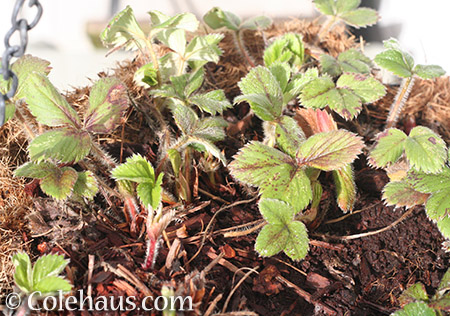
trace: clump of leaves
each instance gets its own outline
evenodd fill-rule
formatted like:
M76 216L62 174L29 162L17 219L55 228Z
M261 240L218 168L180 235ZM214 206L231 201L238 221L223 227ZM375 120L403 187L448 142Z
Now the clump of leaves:
M292 72L299 72L301 68L305 61L305 57L304 46L301 34L293 33L288 33L278 38L265 49L264 54L264 63L267 68L277 63L288 63L292 68Z
M379 66L395 74L403 79L400 89L399 89L392 105L391 106L387 120L387 128L395 126L401 111L408 98L410 92L414 84L415 76L424 79L433 79L444 75L445 71L438 65L429 65L415 64L413 57L407 52L402 49L396 39L392 38L383 42L384 44L385 50L377 55L374 60Z
M150 11L150 31L146 35L137 22L131 7L127 7L116 15L101 34L101 38L104 44L115 49L124 48L130 50L139 50L143 55L149 58L149 63L143 66L136 74L136 78L151 86L158 86L168 81L171 76L184 74L188 66L195 71L208 62L217 62L221 52L217 45L224 36L220 34L212 34L201 36L195 36L188 44L186 38L186 32L193 32L197 30L199 23L195 16L190 13L183 13L170 17L158 11ZM156 53L154 45L155 41L159 41L170 48L170 52L159 58Z
M59 291L68 292L72 289L72 285L60 275L69 262L62 255L51 254L39 257L33 266L27 253L18 253L12 256L12 260L15 268L14 278L15 284L26 296L37 291L41 292L41 297L49 296Z
M450 288L450 270L447 270L442 279L434 295L430 297L426 291L425 286L419 282L409 287L403 292L399 298L400 305L404 307L403 308L390 315L397 316L438 316L450 311L450 296L449 292Z
M329 116L323 117L322 113L318 114L323 121L321 130L307 138L304 132L293 118L283 115L283 110L292 95L291 88L298 91L302 84L302 78L297 78L295 82L290 82L290 65L277 64L269 69L261 66L254 68L238 84L243 94L235 99L235 102L247 101L256 115L266 122L266 139L264 143L258 142L252 142L241 149L229 166L231 174L237 179L246 184L258 187L263 199L274 199L284 202L291 211L291 216L286 215L283 221L292 221L294 215L302 217L301 213L311 201L315 205L319 202L323 191L318 180L321 171L332 171L347 167L361 151L363 144L362 140L354 134L344 130L338 130ZM295 260L302 259L307 251L292 252L286 251ZM262 255L270 255L273 251L260 251L262 246L258 246L257 251ZM277 236L283 240L286 232ZM303 249L307 249L307 244L302 244ZM278 245L285 244L281 239ZM277 251L285 249L280 246ZM294 224L295 228L301 224ZM271 231L271 227L264 231Z
M234 37L236 46L251 67L255 67L255 63L245 47L243 39L243 30L264 30L271 26L272 22L270 18L263 16L254 17L242 22L240 18L231 12L222 10L218 7L214 7L204 15L203 19L206 24L214 30L216 30L224 27L231 31Z
M97 81L91 89L88 107L82 119L75 110L64 98L51 83L44 73L31 71L19 95L25 99L29 110L38 123L53 128L33 138L29 144L28 149L31 162L26 163L18 168L15 172L16 176L20 176L41 179L41 188L47 194L57 199L64 199L73 194L74 197L84 197L91 200L98 190L94 174L90 171L77 171L68 165L78 163L91 153L103 159L109 168L111 165L111 160L93 140L92 136L98 133L109 133L119 124L123 111L128 107L125 85L115 78L104 78ZM28 70L33 69L34 60L27 59L28 65Z
M344 72L364 74L366 75L370 74L372 66L372 61L366 56L361 52L357 50L352 48L339 54L337 58L331 56L323 53L320 57L320 62L322 73L326 73L333 77L341 76Z
M365 75L357 73L342 73L335 83L330 76L326 75L319 76L316 71L316 75L311 77L305 84L301 91L300 100L301 104L307 108L320 109L327 107L334 111L347 120L351 119L357 116L361 110L363 104L372 103L383 97L386 92L386 87L370 75Z
M424 204L426 212L429 218L434 221L444 237L450 238L450 198L450 191L448 185L450 178L450 170L446 164L448 164L448 150L443 140L431 130L422 126L414 127L408 136L398 129L392 128L380 133L377 137L377 142L370 155L369 161L374 167L386 168L390 181L383 190L383 197L388 205L394 205L398 207L410 207Z
M319 34L319 38L321 38L338 23L344 23L355 28L362 28L376 24L379 18L379 17L376 11L372 9L363 7L359 8L362 0L313 0L316 7L320 12L328 17L328 21L323 26Z

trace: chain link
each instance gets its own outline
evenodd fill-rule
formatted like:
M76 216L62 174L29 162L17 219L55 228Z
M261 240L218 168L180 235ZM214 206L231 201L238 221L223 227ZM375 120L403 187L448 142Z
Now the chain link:
M19 12L23 7L26 0L16 0L11 19L12 26L5 36L4 40L5 50L2 56L0 73L6 81L10 80L9 90L6 94L0 93L0 127L4 124L5 116L6 102L14 96L18 87L18 79L15 73L10 68L10 62L13 57L21 57L25 52L28 42L28 31L35 27L42 15L42 6L39 2L39 0L29 0L28 6L31 7L35 6L37 10L34 20L29 25L27 19L18 19ZM20 45L10 45L10 38L18 31L19 33L20 41Z

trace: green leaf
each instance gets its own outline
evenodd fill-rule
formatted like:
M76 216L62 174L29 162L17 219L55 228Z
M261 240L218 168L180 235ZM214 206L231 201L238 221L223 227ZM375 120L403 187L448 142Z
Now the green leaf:
M184 13L178 14L172 17L164 14L156 10L148 12L150 16L152 24L152 32L158 31L162 29L179 29L184 30L190 32L194 32L198 29L199 22L193 13Z
M92 200L99 190L96 179L91 171L85 171L83 172L78 172L78 178L73 188L73 192L78 195L82 197L84 197L90 200Z
M32 265L28 254L24 253L17 253L12 256L12 261L15 267L14 280L16 285L25 293L29 293L33 291Z
M241 21L239 17L232 13L227 11L224 11L218 7L214 7L204 15L203 19L206 24L210 27L215 30L224 27L234 31L238 31L241 23Z
M428 174L420 172L414 171L408 173L408 180L413 186L417 190L424 193L432 193L447 189L450 182L450 168L446 167L439 173L437 174Z
M410 207L423 204L428 200L429 194L425 194L418 191L413 188L409 183L401 181L395 181L389 183L384 187L383 192L383 198L386 202L387 205L394 205L397 207Z
M146 64L138 69L135 73L134 76L134 80L139 86L143 86L142 82L143 83L148 84L146 85L153 86L158 85L157 75L157 71L155 67L154 68L153 63L149 62L151 63Z
M450 217L446 216L448 217L443 217L443 218L437 221L437 226L444 238L449 239L450 239Z
M163 173L160 173L155 183L151 183L147 182L141 183L138 185L136 190L139 198L141 200L142 204L146 206L151 205L152 209L157 209L158 205L160 204L161 198L162 186L161 188L163 177Z
M450 290L450 269L449 267L442 278L438 288L436 292L436 296L439 297L443 295L449 288Z
M359 8L354 10L343 13L339 15L342 20L347 24L355 28L364 28L376 24L379 18L377 11L369 8Z
M119 123L123 113L127 108L128 104L127 89L125 85L118 79L113 77L99 79L91 89L89 100L89 106L85 115L84 124L88 131L96 133L110 133Z
M336 84L336 88L345 88L351 91L355 94L361 99L363 103L372 103L378 100L383 97L386 93L386 89L384 85L374 78L370 76L366 76L359 74L349 73L345 73L340 76Z
M227 109L232 107L231 103L227 99L223 90L214 90L203 94L199 94L192 96L189 100L189 102L199 107L202 111L212 114L210 115L215 115L218 113L222 116L223 111Z
M273 21L269 17L263 16L257 16L249 19L245 21L240 25L240 29L259 30L264 30L268 28L272 25Z
M341 75L343 71L339 62L335 58L331 56L326 54L322 54L319 59L320 64L322 71L322 73L326 73L331 76L334 77Z
M51 83L45 74L37 73L33 73L29 75L27 84L23 92L26 96L26 101L31 112L39 123L54 127L54 126L69 125L78 129L81 127L81 121L77 113Z
M224 129L228 124L223 118L219 117L207 117L198 121L196 125L195 130L192 131L191 135L196 137L203 138L212 142L220 141L225 138L225 134Z
M446 72L443 68L437 65L425 65L417 64L414 69L414 73L418 76L423 79L433 79L439 77L444 76Z
M298 168L294 160L289 156L276 149L265 145L259 142L252 142L241 149L239 153L234 157L234 161L228 166L232 175L237 179L247 184L259 187L263 198L273 198L285 201L293 206L297 212L303 210L309 203L312 197L311 186L309 180L304 171Z
M75 163L81 160L89 154L91 147L91 139L89 135L86 131L77 130L70 128L60 129L47 131L33 139L28 148L30 159L38 162L44 159L50 158L65 162Z
M352 162L360 154L364 144L361 137L345 130L334 130L334 131L319 133L310 137L304 142L302 144L297 154L297 163L300 165L304 165L327 171L337 170Z
M249 73L238 83L238 85L243 95L236 97L233 103L239 103L243 101L247 101L256 115L263 120L268 121L272 121L281 116L283 105L283 94L280 85L274 75L270 71L270 70L261 66L256 67L251 69Z
M428 295L426 291L425 286L421 283L420 282L410 286L403 292L399 298L399 301L401 305L405 305L409 303L411 303L415 301L428 301Z
M13 99L16 100L26 97L26 94L24 93L24 89L28 83L28 78L33 72L38 73L44 75L48 75L51 69L50 62L27 54L21 57L11 66L11 70L17 75L18 79L18 87Z
M444 141L440 137L427 127L419 126L415 126L411 131L405 143L405 150L406 156L412 168L428 173L436 173L441 171L447 159L447 149Z
M44 178L55 171L55 169L59 169L58 168L54 163L46 161L41 161L37 163L33 162L28 162L24 164L17 168L14 174L18 177L26 177L40 179Z
M139 183L150 183L154 185L155 181L155 175L153 167L150 162L139 154L136 154L126 159L126 162L119 165L111 171L112 177L116 180L127 180Z
M73 168L69 167L64 167L56 170L41 180L41 188L43 192L49 195L58 200L66 199L70 194L78 178L78 174Z
M42 279L34 285L33 290L41 292L43 296L50 295L48 294L56 293L59 291L65 292L69 292L72 290L72 286L69 282L68 280L64 279L61 277L54 276L50 276L43 279Z
M226 159L225 157L219 148L212 143L209 139L202 137L201 137L194 135L190 135L183 138L180 143L183 144L178 148L182 149L190 145L199 145L204 148L209 153L221 161L224 166L226 165Z
M449 217L450 213L450 188L447 187L446 190L439 191L431 195L428 199L426 203L426 211L429 218L436 221L442 220L445 217ZM447 185L448 187L448 182Z
M304 52L304 46L301 34L291 33L287 33L282 36L274 41L270 46L265 49L264 54L264 61L266 68L276 63L282 63L287 62L291 67L295 67L298 71L303 64L305 59Z
M313 0L313 2L316 7L322 14L327 15L335 15L337 10L335 0Z
M338 206L343 212L347 212L352 210L356 199L356 188L354 180L353 171L351 165L347 165L342 168L338 170L333 171L333 176L336 187L337 198Z
M389 71L393 72L395 75L406 78L409 78L413 76L414 59L410 54L402 50L397 40L392 38L382 42L387 50L377 55L374 60L380 67L384 68Z
M390 128L376 135L376 143L375 147L370 154L369 160L369 164L378 168L383 168L393 164L400 158L402 154L405 147L406 140L408 139L408 136L400 130L395 128Z
M183 58L187 61L201 61L202 63L211 62L216 63L219 61L219 57L222 55L222 51L218 45L220 41L224 38L223 34L216 33L202 36L197 36L192 39L186 48L186 50Z
M138 23L130 6L128 6L117 14L116 14L101 34L100 37L105 46L112 46L116 48L123 47L127 50L132 50L143 49L146 45L147 38Z
M291 74L291 70L288 64L286 63L277 63L270 65L269 69L270 71L274 76L278 82L283 93L286 91ZM285 103L288 103L286 102L282 101ZM283 98L284 99L284 95Z
M164 44L172 50L179 54L181 56L185 55L186 45L186 40L185 31L180 29L175 29L169 28L171 29L166 29L159 32L157 36L158 39Z
M361 0L336 0L336 11L339 13L344 13L355 10L357 8L358 8L361 3Z
M295 157L296 153L299 148L301 143L306 139L305 135L302 130L294 119L290 117L286 116L282 116L279 122L277 122L275 130L277 144L283 152L288 153L291 157Z
M191 135L195 130L197 126L199 119L197 115L194 110L188 107L181 104L175 104L172 110L173 116L176 124L181 131L185 135Z
M40 257L35 263L33 269L33 284L37 284L39 282L43 279L50 276L58 276L68 264L69 260L64 259L64 256L60 255L52 254L48 254L50 255L45 255Z
M407 304L402 310L396 311L396 312L391 315L393 316L436 316L436 312L425 303L423 302L412 302L414 303Z
M174 171L175 177L178 177L179 172L181 168L182 162L181 156L179 152L175 149L168 149L167 153L170 160L173 171Z
M338 59L343 72L347 72L365 74L370 74L372 63L370 59L361 52L355 49L350 49L346 51L339 54Z
M264 199L260 200L259 207L260 211L269 224L264 226L257 238L255 246L258 253L263 256L271 256L283 251L294 260L302 260L306 255L309 248L309 241L305 225L301 222L292 220L295 213L292 206L282 201L274 199Z

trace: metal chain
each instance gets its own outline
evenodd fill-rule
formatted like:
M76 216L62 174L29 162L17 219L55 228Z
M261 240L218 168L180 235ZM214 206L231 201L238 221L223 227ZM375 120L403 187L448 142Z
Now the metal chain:
M18 86L18 79L15 73L10 68L10 62L12 57L21 57L25 52L28 42L28 31L35 27L42 15L42 6L39 2L39 0L30 0L28 5L30 8L34 6L36 7L37 11L36 15L33 21L29 25L27 19L18 19L19 12L24 7L25 0L16 0L15 6L14 6L11 20L12 26L5 36L4 40L5 50L2 56L0 73L3 77L5 81L11 80L10 89L6 94L0 93L0 128L4 123L5 117L6 101L12 98L16 93ZM10 45L10 39L17 30L19 32L20 40L20 45Z

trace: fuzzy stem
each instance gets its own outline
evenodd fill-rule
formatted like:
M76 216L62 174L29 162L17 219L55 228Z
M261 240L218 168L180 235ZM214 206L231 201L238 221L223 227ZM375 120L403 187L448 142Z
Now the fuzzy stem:
M392 103L386 122L386 128L394 127L398 120L401 111L408 98L410 92L414 84L414 77L412 76L403 80L400 88L398 91L393 103Z
M184 153L185 154L184 169L186 184L189 188L190 187L191 177L191 168L192 160L191 149L190 147L186 147ZM189 194L190 195L186 196L186 201L189 202L191 201L192 196L191 191L186 188L186 190Z
M157 56L152 43L150 39L146 39L145 42L148 50L154 67L157 73L157 80L158 82L157 87L159 87L160 86L162 82L162 78L160 70Z
M334 15L331 19L330 17L327 22L322 26L320 32L319 30L318 38L321 39L322 39L325 34L329 32L329 31L334 25L336 21L336 17Z
M238 31L233 32L234 38L238 49L251 67L255 67L255 64L252 59L248 53L246 48L245 47L242 36L243 36L243 34L242 30L238 30Z
M116 167L117 165L115 161L100 147L96 143L92 141L91 144L91 152L95 155L96 155L100 158L100 162L110 169L112 169Z

